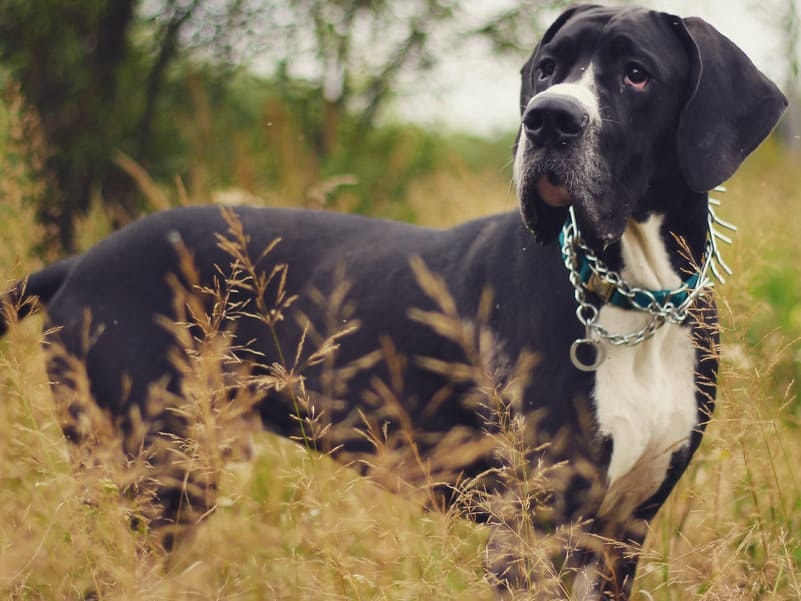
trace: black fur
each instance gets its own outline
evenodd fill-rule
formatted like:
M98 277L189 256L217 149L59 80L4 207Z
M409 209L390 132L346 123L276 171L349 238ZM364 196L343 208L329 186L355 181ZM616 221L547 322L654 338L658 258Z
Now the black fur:
M480 433L489 423L474 384L426 368L420 356L456 363L466 361L463 348L410 317L410 309L435 309L410 268L410 258L421 257L428 269L442 277L462 317L476 317L484 289L494 293L486 323L496 338L496 355L491 364L501 385L513 361L526 350L538 356L520 404L512 408L536 425L537 440L553 442L551 460L583 461L593 468L569 479L549 500L559 510L551 514L552 525L588 518L588 531L625 542L642 542L645 532L629 526L653 517L696 450L714 398L716 332L713 307L703 306L709 325L690 323L697 343L698 429L688 448L676 453L661 490L631 514L609 521L594 518L612 445L594 434L591 401L594 375L577 371L568 359L570 344L585 333L575 318L575 302L555 239L568 211L546 205L538 195L535 180L545 172L567 183L581 227L609 265L620 268L619 238L630 219L642 220L655 211L665 214L664 235L676 271L687 269L702 256L706 230L707 190L722 182L772 129L786 104L784 97L731 43L705 23L640 9L615 9L581 6L564 12L549 29L522 70L521 113L525 115L531 97L557 83L577 81L590 62L594 64L603 123L593 148L600 169L592 181L583 181L575 145L559 150L528 144L521 158L520 198L522 215L504 214L473 221L445 231L338 214L297 210L241 208L234 211L249 237L248 251L256 259L278 236L282 240L257 266L268 274L278 264L288 264L286 290L299 296L273 334L264 323L245 314L230 325L241 348L236 352L254 375L263 374L281 351L292 355L308 322L317 333L330 330L332 317L312 290L328 298L343 274L350 287L346 296L360 328L341 340L335 361L342 366L381 347L384 336L405 360L400 398L417 432L424 457L444 434L459 425ZM176 340L157 317L177 318L167 274L181 274L178 249L188 249L204 285L211 286L217 273L228 271L232 261L214 237L229 228L218 207L197 207L157 213L124 228L81 255L35 273L6 299L14 304L36 295L46 305L49 322L59 330L50 338L85 363L95 401L119 418L122 432L130 431L131 407L142 408L153 436L172 426L165 413L149 414L147 398L155 382L180 395L181 376L170 354ZM385 362L354 374L327 412L334 423L347 422L374 390L376 377L391 381ZM290 395L269 390L257 406L266 428L287 436L301 435ZM604 594L626 599L636 565L636 557L609 549ZM644 64L653 74L653 87L635 95L621 84L621 72L631 59ZM492 567L514 587L525 582L502 551ZM323 369L319 365L304 371L306 388L323 400ZM474 476L495 462L490 453L464 466L464 475ZM330 445L345 442L341 452L370 450L362 440L336 439ZM64 362L54 359L50 366L53 379L66 378ZM537 74L544 56L556 62L553 75ZM693 257L680 253L673 234L685 239ZM241 289L233 301L242 302L253 294ZM167 521L175 504L165 503Z

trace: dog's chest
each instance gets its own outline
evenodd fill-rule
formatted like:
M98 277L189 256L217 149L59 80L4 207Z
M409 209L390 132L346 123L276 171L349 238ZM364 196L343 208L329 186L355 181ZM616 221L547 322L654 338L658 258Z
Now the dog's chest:
M597 424L601 435L610 436L613 442L608 474L609 489L604 504L608 508L624 503L628 508L634 508L656 492L665 478L673 453L685 447L697 422L697 408L695 390L695 353L689 328L668 324L659 329L652 338L634 346L614 346L606 344L607 358L596 372L594 391ZM659 233L661 217L653 217L644 224L630 224L623 237L624 279L637 286L653 289L677 288L682 281L671 267L664 244ZM599 322L612 333L619 334L640 330L649 317L642 313L607 305L601 309Z

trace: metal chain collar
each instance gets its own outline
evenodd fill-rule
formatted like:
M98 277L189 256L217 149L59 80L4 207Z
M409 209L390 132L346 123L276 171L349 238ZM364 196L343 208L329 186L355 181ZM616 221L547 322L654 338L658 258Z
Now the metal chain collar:
M714 285L709 272L721 283L726 283L717 266L730 276L732 272L720 255L718 242L732 243L732 239L714 229L716 225L733 232L737 227L722 220L716 215L712 205L719 206L719 200L710 197L707 224L708 230L703 263L698 272L683 282L681 286L673 290L653 291L628 285L617 272L610 270L582 240L573 208L570 208L569 217L562 229L561 241L563 261L569 273L569 279L574 289L574 297L577 303L576 316L585 329L585 337L575 340L570 349L570 358L574 365L582 371L595 371L605 359L605 351L602 342L615 346L635 346L652 337L659 328L668 323L680 325L686 322L690 309L697 299L709 293ZM591 270L591 278L626 300L628 308L647 314L649 319L641 329L625 334L613 334L598 323L599 309L587 300L588 280L582 276L582 264ZM585 347L594 350L594 358L589 363L580 357L581 349ZM725 192L725 188L719 187L714 191Z

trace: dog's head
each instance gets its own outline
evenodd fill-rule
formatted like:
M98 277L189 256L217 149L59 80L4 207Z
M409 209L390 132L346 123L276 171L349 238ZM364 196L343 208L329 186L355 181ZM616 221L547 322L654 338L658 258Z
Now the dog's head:
M742 161L771 131L787 105L785 97L732 42L700 19L687 19L639 8L612 9L595 6L577 6L562 13L550 27L522 70L521 125L515 145L514 178L524 221L542 244L553 242L565 220L569 205L573 205L583 232L589 238L606 244L620 239L629 218L639 210L650 189L660 181L683 181L687 191L706 192L730 177Z

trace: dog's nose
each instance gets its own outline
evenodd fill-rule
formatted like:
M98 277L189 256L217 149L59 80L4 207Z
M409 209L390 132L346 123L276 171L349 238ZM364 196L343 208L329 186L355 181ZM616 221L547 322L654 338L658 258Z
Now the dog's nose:
M528 139L537 147L543 147L547 145L558 146L566 146L582 135L589 122L589 116L583 105L571 97L558 95L545 95L533 100L524 112L522 119L523 128Z

